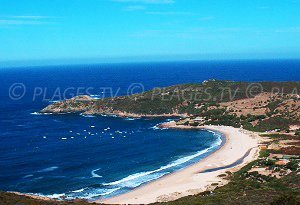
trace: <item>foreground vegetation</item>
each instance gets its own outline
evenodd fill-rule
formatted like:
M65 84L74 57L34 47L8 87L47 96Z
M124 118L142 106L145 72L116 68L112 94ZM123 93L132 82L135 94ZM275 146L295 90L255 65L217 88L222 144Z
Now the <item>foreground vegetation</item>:
M48 201L39 199L35 199L30 197L17 195L18 194L4 192L0 192L0 204L3 205L90 205L95 203L89 203L85 201L78 201L80 200L74 201Z
M246 205L259 204L284 205L300 205L300 176L295 173L291 174L280 179L263 177L263 178L267 178L265 182L261 182L258 180L261 176L256 173L248 173L252 166L253 166L257 163L263 163L263 161L256 161L246 166L238 172L230 176L231 182L223 187L217 188L211 192L205 192L198 195L185 197L173 202L163 203L169 205L182 205L184 204L189 205L198 204L196 205L221 204L242 204Z

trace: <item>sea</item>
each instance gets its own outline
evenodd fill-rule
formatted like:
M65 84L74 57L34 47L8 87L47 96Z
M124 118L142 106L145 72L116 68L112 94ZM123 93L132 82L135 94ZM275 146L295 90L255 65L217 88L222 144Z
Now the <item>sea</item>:
M38 113L41 109L52 103L78 95L87 94L96 99L132 94L150 90L154 88L187 83L201 83L205 80L212 79L256 82L261 81L300 81L300 60L228 60L224 61L199 61L132 63L69 65L0 68L0 169L0 191L15 191L56 198L64 198L68 199L81 198L91 200L112 197L126 192L191 165L210 155L221 147L225 140L221 133L204 130L183 130L159 129L157 125L175 119L169 118L121 118L114 116L95 116L75 114L47 115Z

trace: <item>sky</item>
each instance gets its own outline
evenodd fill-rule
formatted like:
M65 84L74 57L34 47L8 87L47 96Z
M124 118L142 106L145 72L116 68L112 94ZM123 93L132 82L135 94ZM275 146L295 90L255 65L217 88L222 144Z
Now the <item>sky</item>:
M250 58L300 58L300 0L0 0L0 62L37 61L49 60L60 61L80 61L80 59L100 59L104 61L150 59L154 60L169 59L205 59Z

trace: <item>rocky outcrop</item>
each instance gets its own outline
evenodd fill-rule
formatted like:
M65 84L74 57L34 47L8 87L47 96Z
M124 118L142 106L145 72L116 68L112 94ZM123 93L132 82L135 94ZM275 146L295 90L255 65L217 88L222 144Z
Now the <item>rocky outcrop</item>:
M73 98L66 100L54 103L41 110L41 113L80 113L85 112L92 108L94 104L94 100L90 96L84 95L82 96L77 96Z

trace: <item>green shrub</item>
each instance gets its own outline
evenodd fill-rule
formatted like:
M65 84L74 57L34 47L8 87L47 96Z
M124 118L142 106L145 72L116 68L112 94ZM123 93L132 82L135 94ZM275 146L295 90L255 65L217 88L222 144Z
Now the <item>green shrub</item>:
M298 161L294 160L296 161L290 161L286 166L286 168L291 169L289 170L296 171L298 168Z
M265 158L269 156L270 154L271 153L267 150L261 150L260 153L259 157L261 158Z
M275 165L275 161L273 160L268 159L265 161L265 165L268 166L274 166Z
M281 195L272 202L271 201L271 205L299 205L300 203L295 196L291 195Z

